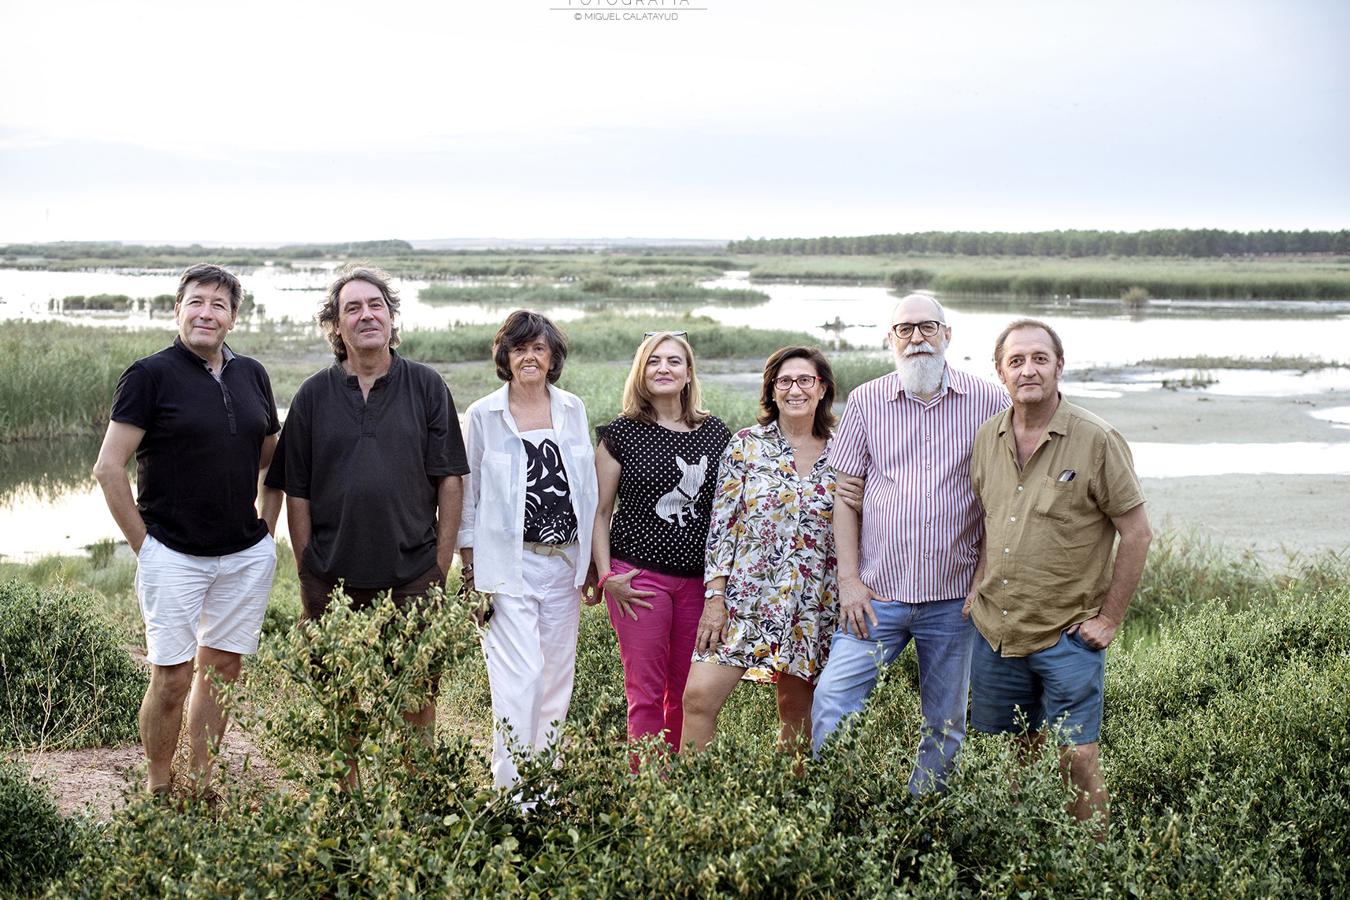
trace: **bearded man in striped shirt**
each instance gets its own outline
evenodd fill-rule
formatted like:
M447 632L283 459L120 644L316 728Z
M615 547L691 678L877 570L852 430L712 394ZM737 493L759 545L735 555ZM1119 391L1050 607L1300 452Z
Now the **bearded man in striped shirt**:
M910 294L896 305L888 337L897 370L851 391L831 452L830 465L841 475L864 479L861 513L845 503L834 504L834 524L840 597L840 624L813 700L812 737L815 753L845 718L861 710L881 671L914 639L917 650L923 723L915 769L908 784L912 793L941 788L965 736L970 664L974 629L960 614L977 566L983 534L983 513L974 494L970 476L971 450L980 425L1010 405L1002 387L947 366L944 355L952 335L940 303L928 295Z

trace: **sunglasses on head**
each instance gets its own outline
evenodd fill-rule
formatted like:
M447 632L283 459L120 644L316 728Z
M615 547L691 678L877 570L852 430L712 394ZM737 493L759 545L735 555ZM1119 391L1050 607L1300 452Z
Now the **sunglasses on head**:
M644 338L649 338L661 334L667 334L673 337L687 337L688 331L648 331L644 333Z

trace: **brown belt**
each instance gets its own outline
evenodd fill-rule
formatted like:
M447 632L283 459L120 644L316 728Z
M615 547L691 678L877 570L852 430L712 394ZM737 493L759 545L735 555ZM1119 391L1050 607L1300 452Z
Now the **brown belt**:
M568 558L567 550L577 545L576 542L565 545L558 545L542 543L528 542L523 542L524 549L543 556L552 556Z

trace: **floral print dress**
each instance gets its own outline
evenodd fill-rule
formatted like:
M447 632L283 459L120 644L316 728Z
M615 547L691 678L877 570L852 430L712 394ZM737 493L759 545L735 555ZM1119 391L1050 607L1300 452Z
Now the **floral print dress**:
M694 653L694 660L746 668L746 679L773 683L786 673L815 683L825 663L838 615L836 562L832 526L835 480L829 461L830 441L808 474L797 473L791 450L775 422L737 432L727 446L720 465L707 546L704 581L727 575L727 636L725 642L709 654Z

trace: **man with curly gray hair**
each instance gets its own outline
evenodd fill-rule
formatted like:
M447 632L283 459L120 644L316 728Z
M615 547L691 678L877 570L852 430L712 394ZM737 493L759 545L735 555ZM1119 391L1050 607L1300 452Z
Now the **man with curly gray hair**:
M399 296L386 272L351 264L338 272L316 317L334 352L334 364L307 379L294 396L266 484L285 490L289 530L299 572L304 618L318 619L327 610L330 595L341 581L347 598L357 608L369 605L381 592L390 591L396 604L412 603L434 585L442 585L454 554L462 503L461 476L469 472L455 405L443 378L431 367L403 359L397 352ZM406 718L430 732L435 716L434 701Z

